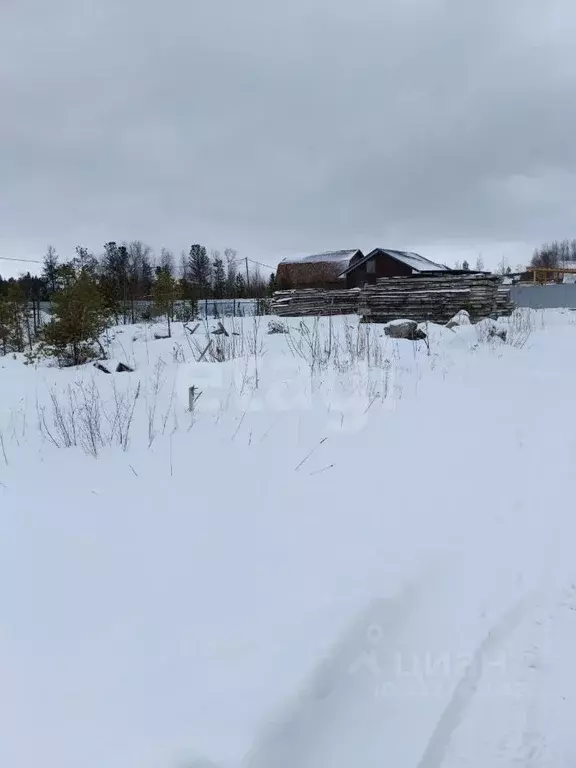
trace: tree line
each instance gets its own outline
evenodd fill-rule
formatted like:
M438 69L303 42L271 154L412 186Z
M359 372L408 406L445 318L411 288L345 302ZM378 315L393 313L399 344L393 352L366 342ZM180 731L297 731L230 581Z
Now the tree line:
M141 241L136 240L128 243L118 244L113 241L106 243L100 256L96 256L83 247L78 246L72 259L62 261L53 246L48 246L43 262L42 274L36 277L27 272L16 279L4 280L0 277L0 296L7 292L9 285L16 283L21 286L30 301L49 301L66 280L66 276L70 269L88 267L104 289L115 298L128 304L132 301L150 299L154 282L160 272L167 272L176 280L182 299L264 298L275 288L275 275L263 276L257 263L249 259L240 259L236 250L229 248L222 253L216 250L208 252L207 247L194 243L187 252L182 252L178 263L170 250L163 247L157 257L152 248Z
M140 241L121 244L112 241L105 244L103 253L98 257L79 245L72 260L62 261L53 247L49 246L43 260L42 274L36 278L29 273L7 280L0 279L0 353L29 351L56 357L62 365L75 365L105 354L100 341L103 332L111 324L134 322L142 317L162 316L166 318L169 336L173 319L188 320L196 315L199 302L218 299L267 298L275 289L275 274L263 278L256 263L255 268L247 260L239 261L236 250L226 249L222 255L217 251L208 252L205 246L193 244L187 253L182 254L178 266L171 251L163 248L157 259L150 247ZM49 323L42 324L41 302L51 302L51 317ZM145 302L146 310L142 312L139 302Z
M576 238L570 239L567 238L562 240L557 240L546 243L535 249L531 258L530 266L534 268L549 269L576 268ZM512 270L504 256L496 268L496 274L504 275L511 274ZM476 270L482 271L484 267L480 256L476 263ZM520 273L524 272L526 267L521 264L515 267L515 272ZM463 262L461 269L469 269L468 262ZM458 263L456 268L461 268Z
M565 239L558 241L553 241L543 245L534 252L531 262L532 267L552 269L560 268L569 264L576 268L576 239Z

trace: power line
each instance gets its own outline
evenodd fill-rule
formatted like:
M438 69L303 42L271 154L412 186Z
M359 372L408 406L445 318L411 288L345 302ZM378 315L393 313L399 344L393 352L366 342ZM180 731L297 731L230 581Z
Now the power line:
M0 256L0 260L7 261L25 263L31 263L42 264L43 262L39 260L33 259L24 259L8 257L4 257ZM250 258L248 256L247 260L251 263L261 266L273 271L277 268L272 266ZM234 263L239 263L245 260L246 257L239 259L234 259Z
M28 263L33 263L42 264L43 262L39 260L31 259L21 259L17 258L5 257L0 256L0 260L7 261L17 262Z
M258 261L248 258L248 261L252 263L257 264L266 268L274 271L276 268Z
M274 271L276 270L276 267L271 266L255 260L248 257L244 257L240 258L237 258L233 260L236 265L240 263L245 262L246 260L250 262Z

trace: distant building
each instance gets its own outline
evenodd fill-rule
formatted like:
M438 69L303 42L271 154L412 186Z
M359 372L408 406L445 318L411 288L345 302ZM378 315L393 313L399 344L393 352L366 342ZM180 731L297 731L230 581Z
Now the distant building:
M434 272L439 273L452 272L447 266L433 262L415 253L377 248L365 256L360 249L327 252L296 258L287 258L280 262L277 269L277 284L279 290L309 288L317 288L330 290L360 287L367 283L375 283L378 278L407 276Z
M365 257L359 249L326 252L297 258L287 258L280 262L277 269L276 277L277 285L279 290L299 288L345 289L347 285L347 279L345 273L353 263L358 262Z
M360 287L367 283L375 283L378 278L410 276L425 273L443 273L452 271L449 267L431 261L415 253L399 251L388 249L376 248L367 255L360 258L354 258L341 275L346 281L346 288Z

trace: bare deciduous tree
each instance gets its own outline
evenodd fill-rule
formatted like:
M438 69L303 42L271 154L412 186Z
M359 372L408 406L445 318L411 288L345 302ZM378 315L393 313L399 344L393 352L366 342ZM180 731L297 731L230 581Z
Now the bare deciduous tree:
M237 270L237 251L227 247L224 252L226 263L226 291L229 296L235 296L235 290Z
M168 249L163 247L161 250L159 261L159 268L173 276L175 272L175 260L173 252Z
M553 269L560 267L569 263L571 264L576 263L576 239L563 239L565 240L547 243L536 249L532 257L531 266L535 267Z
M58 256L55 249L52 245L48 245L43 264L44 264L42 276L47 284L49 293L51 294L55 293L58 287Z

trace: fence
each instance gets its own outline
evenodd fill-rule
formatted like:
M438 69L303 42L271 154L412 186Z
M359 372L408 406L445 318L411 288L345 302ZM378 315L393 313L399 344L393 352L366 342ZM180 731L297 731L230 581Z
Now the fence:
M199 301L197 305L195 315L204 318L255 316L266 312L266 300L260 299L209 299ZM145 300L135 301L134 308L137 321L150 317L153 307L152 302ZM186 314L191 304L181 301L176 301L174 308L176 317ZM51 302L40 302L40 310L51 315ZM131 316L131 306L128 306L128 315Z
M566 284L532 285L512 285L510 295L512 300L517 307L525 307L535 309L562 308L576 309L576 284Z
M208 318L244 316L254 316L260 313L260 302L263 300L255 299L207 299L199 302L197 310L199 315L204 318Z

